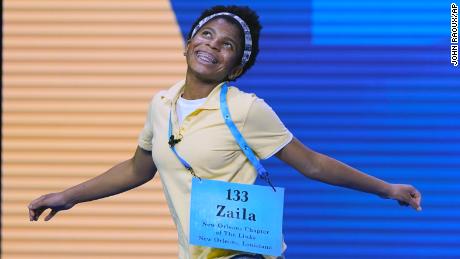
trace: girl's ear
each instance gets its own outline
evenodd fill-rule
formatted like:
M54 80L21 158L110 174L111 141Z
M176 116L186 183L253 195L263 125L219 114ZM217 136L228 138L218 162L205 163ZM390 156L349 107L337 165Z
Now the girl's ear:
M183 55L184 54L185 57L187 54L190 42L190 38L188 41L187 39L185 46L184 51Z

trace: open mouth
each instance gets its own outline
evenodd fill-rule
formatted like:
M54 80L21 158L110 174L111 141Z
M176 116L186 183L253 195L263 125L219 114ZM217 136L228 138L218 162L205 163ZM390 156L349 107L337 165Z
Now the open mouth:
M211 54L207 52L201 51L197 51L196 54L197 59L201 61L202 63L209 64L217 64L217 59Z

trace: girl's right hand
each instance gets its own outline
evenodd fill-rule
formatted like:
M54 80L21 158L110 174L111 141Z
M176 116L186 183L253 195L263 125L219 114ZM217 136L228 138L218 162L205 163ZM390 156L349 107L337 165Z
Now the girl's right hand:
M73 207L75 205L66 201L64 195L61 193L49 193L38 198L34 200L30 203L28 207L29 211L29 215L30 221L37 221L40 216L46 209L50 208L51 212L46 216L44 220L47 221L56 215L59 211L63 210L67 210Z

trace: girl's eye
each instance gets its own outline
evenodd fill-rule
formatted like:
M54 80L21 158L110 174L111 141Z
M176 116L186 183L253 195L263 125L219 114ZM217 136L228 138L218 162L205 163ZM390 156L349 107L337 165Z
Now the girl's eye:
M201 34L206 37L210 37L211 33L209 31L205 31Z
M227 48L232 49L233 47L231 43L227 42L226 42L223 44L225 48Z

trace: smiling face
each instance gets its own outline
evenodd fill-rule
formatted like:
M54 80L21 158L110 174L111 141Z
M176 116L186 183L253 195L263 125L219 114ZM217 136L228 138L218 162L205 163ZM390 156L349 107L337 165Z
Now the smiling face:
M240 61L242 51L241 36L241 31L238 26L222 18L217 18L210 21L201 28L187 44L186 49L186 55L188 67L187 71L202 81L211 82L221 82L225 80L229 77L235 76L241 73L242 67Z

